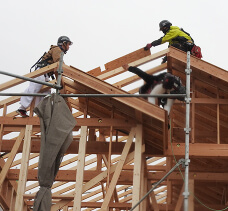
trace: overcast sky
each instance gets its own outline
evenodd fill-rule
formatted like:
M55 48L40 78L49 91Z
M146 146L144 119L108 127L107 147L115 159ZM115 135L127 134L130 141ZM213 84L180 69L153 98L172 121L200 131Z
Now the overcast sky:
M0 37L1 43L0 59L1 57L0 70L23 75L29 73L29 69L52 44L56 44L58 37L62 35L67 35L74 43L69 51L64 58L65 63L76 67L84 71L88 71L99 66L103 69L103 65L108 62L143 47L148 43L164 35L159 30L158 25L161 20L168 19L175 26L183 27L185 31L189 32L197 44L202 48L203 60L227 70L227 42L228 26L227 28L228 15L227 11L228 5L228 0L193 0L189 1L183 0L107 0L83 0L79 1L73 0L41 0L37 1L33 0L10 0L1 2L1 11L0 15L1 29ZM151 49L152 54L168 47L167 43ZM12 77L5 76L1 76L0 83L8 81Z

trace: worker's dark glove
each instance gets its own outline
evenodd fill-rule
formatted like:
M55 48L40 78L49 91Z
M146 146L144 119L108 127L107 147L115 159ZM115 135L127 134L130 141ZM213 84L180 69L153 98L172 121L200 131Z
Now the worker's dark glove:
M151 42L150 44L149 42L144 48L144 50L149 50L152 46Z
M167 56L166 56L162 58L162 62L160 63L162 64L167 62Z
M167 98L161 98L160 103L160 105L162 105L163 109L164 107L167 103Z
M47 73L48 77L51 77L53 81L55 78L54 71L52 71Z
M128 69L128 71L136 74L137 68L132 66L131 65Z

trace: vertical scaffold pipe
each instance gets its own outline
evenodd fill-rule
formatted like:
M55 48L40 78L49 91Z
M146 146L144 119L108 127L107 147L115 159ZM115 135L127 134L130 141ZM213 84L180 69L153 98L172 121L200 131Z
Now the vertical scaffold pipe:
M57 72L58 72L57 85L59 88L61 85L61 78L63 71L62 67L63 61L64 52L61 52L60 61L59 62L59 66ZM59 93L59 89L56 89L56 93Z
M189 161L190 163L189 154L189 137L191 129L190 126L190 104L191 100L190 95L190 75L191 71L190 66L190 51L188 51L187 54L187 66L185 70L186 74L186 99L185 97L186 105L186 118L185 137L185 170L184 189L184 194L183 192L184 200L184 211L188 211L188 203L189 191L188 187L189 177Z

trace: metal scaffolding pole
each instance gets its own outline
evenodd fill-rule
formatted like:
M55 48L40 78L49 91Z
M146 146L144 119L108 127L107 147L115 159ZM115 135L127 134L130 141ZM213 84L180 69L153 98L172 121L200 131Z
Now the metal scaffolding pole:
M184 211L188 211L188 207L189 189L188 185L189 179L189 165L190 161L189 156L189 138L190 134L189 134L191 130L190 125L190 104L191 100L190 95L190 75L191 71L190 66L190 51L188 51L187 54L187 65L185 70L186 74L186 99L185 97L186 105L186 126L184 130L185 130L185 173L184 186L184 190L183 194L184 198Z
M0 74L6 75L21 79L26 81L30 81L36 83L48 86L56 89L60 89L62 87L55 84L52 84L47 82L41 81L31 78L27 77L14 74L2 71L0 71Z
M60 61L59 62L59 66L57 72L58 72L57 83L57 87L63 88L61 86L61 79L63 71L62 67L63 61L64 52L62 50L61 52ZM56 89L56 93L58 93L59 95L59 90L61 89Z
M60 94L60 96L65 97L152 97L169 98L175 98L182 97L180 98L186 97L186 94L153 94L155 95L147 94ZM0 96L47 96L47 94L37 93L32 94L24 93L0 93Z

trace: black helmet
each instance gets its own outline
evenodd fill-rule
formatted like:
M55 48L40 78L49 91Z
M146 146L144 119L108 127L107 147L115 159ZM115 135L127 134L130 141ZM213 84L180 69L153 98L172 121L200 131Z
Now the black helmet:
M163 29L161 28L168 27L172 26L172 23L167 20L164 20L160 22L159 25L160 31Z
M65 36L61 36L58 38L57 45L61 45L65 42L70 42L70 46L71 45L74 43L68 38L70 37Z

